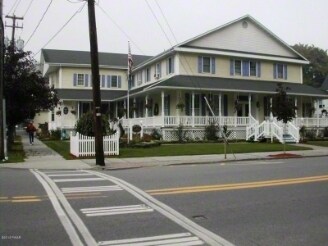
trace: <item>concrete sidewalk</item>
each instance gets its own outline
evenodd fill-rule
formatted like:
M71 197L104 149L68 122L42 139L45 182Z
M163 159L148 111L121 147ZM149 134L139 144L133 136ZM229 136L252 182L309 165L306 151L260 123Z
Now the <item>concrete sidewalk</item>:
M203 155L155 157L135 158L105 158L106 169L114 170L145 167L163 166L174 165L192 164L211 163L221 163L233 161L256 160L266 160L278 158L280 157L276 154L280 154L283 152L256 152L258 153L235 154L228 153L226 160L223 154L219 155ZM18 163L0 164L0 167L13 168L40 169L82 169L101 168L95 165L95 159L65 160L58 154L49 148L36 138L33 145L29 144L28 135L23 131L18 131L18 133L22 138L23 147L26 153L27 159L22 163ZM300 151L287 151L288 154L295 155L294 157L303 157L328 156L328 148L302 144L297 145L312 148L312 150Z

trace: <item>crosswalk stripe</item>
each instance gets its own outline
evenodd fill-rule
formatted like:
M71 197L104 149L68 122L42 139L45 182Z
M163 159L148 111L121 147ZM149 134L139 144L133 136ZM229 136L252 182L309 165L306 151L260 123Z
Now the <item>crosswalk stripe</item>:
M151 208L143 204L139 205L119 206L109 207L89 208L81 209L80 211L84 214L89 217L94 216L116 215L122 214L139 213L147 212L151 212L155 211Z
M65 173L63 174L49 174L46 176L51 177L59 177L64 176L62 177L69 176L91 176L94 174L86 173Z
M86 192L103 191L114 191L123 190L122 188L117 185L113 185L111 186L102 186L84 187L76 187L66 188L62 188L62 192L65 193L73 193Z
M167 245L186 246L197 245L201 245L205 243L198 238L199 237L194 236L190 233L179 233L177 234L171 234L149 237L136 238L128 239L117 240L107 241L102 241L98 242L98 245L108 245L113 246L117 245L124 246L134 246Z
M79 179L53 179L54 182L72 182L87 181L95 181L106 180L103 178L83 178Z

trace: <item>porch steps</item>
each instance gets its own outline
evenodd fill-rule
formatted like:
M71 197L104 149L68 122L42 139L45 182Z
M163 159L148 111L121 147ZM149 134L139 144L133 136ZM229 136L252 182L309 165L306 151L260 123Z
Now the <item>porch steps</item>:
M296 143L295 139L289 134L283 134L283 139L285 143Z

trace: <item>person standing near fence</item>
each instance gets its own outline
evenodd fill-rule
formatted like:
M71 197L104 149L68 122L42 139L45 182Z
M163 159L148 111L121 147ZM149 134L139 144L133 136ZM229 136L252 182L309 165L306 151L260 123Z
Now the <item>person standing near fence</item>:
M34 127L33 122L31 122L27 125L26 132L28 133L29 137L30 145L33 145L34 141L34 132L36 132L36 128Z

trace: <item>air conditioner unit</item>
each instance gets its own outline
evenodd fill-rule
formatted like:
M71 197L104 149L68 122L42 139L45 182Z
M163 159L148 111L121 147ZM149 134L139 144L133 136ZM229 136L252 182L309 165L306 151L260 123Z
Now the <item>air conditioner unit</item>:
M159 77L159 74L154 74L154 78L157 79L159 79L160 75Z

